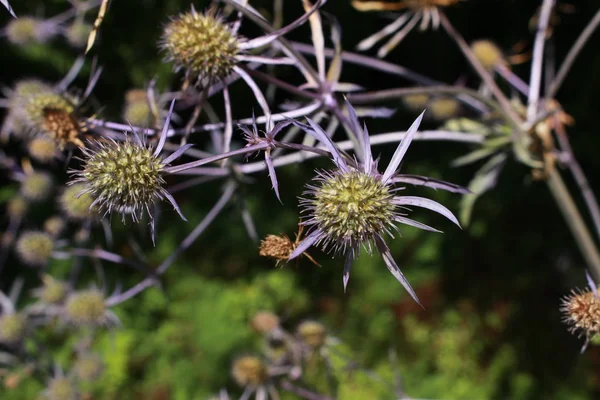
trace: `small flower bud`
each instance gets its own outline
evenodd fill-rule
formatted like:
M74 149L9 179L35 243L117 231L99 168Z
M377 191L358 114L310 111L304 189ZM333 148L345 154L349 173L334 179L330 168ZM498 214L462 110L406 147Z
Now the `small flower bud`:
M49 218L44 222L44 231L51 235L51 236L56 238L62 233L65 228L65 223L64 219L58 216L53 217Z
M37 30L40 21L31 17L22 17L10 20L6 28L6 36L11 43L18 45L23 45L32 42L36 40Z
M313 348L318 348L322 346L325 342L326 336L326 331L325 327L321 324L315 321L306 321L297 326L297 331L299 335L306 344Z
M7 208L8 215L14 218L20 218L24 216L28 209L28 203L22 196L18 195L11 199L8 203Z
M411 94L402 97L402 99L407 108L416 111L421 112L428 107L427 106L430 97L426 94Z
M267 378L268 378L267 369L263 361L259 358L255 356L244 356L235 360L232 367L232 375L237 384L243 387L249 385L258 386L266 382Z
M83 48L87 43L88 37L92 30L92 26L90 24L80 21L75 21L68 27L65 33L65 36L70 45L76 48Z
M456 116L460 110L460 103L456 99L448 97L439 97L432 100L429 104L428 110L430 110L433 117L437 120L446 120Z
M62 303L66 296L69 288L68 284L62 281L55 279L49 275L45 275L42 277L43 285L41 288L35 289L35 294L43 303L53 305Z
M55 377L49 382L45 392L47 400L74 400L78 399L78 395L76 387L74 383L71 379L64 377Z
M0 316L0 342L8 344L14 344L20 341L23 337L26 327L26 319L23 315L11 313Z
M51 176L44 172L35 172L26 176L21 183L21 195L27 200L31 202L41 202L47 199L51 193L53 188L53 180Z
M78 378L84 381L88 381L88 382L97 380L101 376L103 369L103 364L101 360L97 355L91 354L86 354L78 358L74 365L74 369L76 374Z
M260 333L268 333L278 328L279 326L279 317L271 312L267 311L262 311L255 314L252 319L250 323L253 329Z
M54 243L52 237L47 233L36 231L31 231L21 234L16 244L16 250L21 260L26 264L36 267L42 267L47 264L52 254L54 247Z
M493 69L504 61L502 51L492 42L488 40L477 40L471 44L471 49L478 60L486 69Z
M35 160L42 163L48 163L52 161L55 157L57 153L57 146L55 141L48 137L40 136L42 137L37 137L30 140L27 146L28 151L31 157Z
M106 310L105 299L102 293L96 289L91 289L71 294L68 298L65 305L66 316L76 325L89 325L93 326L105 324L106 320Z
M144 127L152 125L154 117L148 101L146 91L137 89L133 89L126 93L126 101L125 108L123 112L123 119L134 126L139 126Z
M173 62L177 68L185 69L197 77L202 84L207 85L215 81L223 79L230 75L237 61L235 57L239 52L238 40L234 33L217 17L210 12L203 14L193 11L182 14L174 18L165 26L162 37L161 46L166 53L168 60Z

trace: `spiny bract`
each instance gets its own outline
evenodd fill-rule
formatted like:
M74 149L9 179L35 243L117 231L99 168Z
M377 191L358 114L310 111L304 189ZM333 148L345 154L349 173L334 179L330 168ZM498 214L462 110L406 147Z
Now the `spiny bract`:
M239 52L238 37L212 12L198 13L193 8L190 12L182 14L172 19L166 26L163 33L161 44L162 48L166 51L168 60L174 62L177 68L182 68L198 78L202 84L209 84L214 81L227 77L232 71L237 62L235 57Z

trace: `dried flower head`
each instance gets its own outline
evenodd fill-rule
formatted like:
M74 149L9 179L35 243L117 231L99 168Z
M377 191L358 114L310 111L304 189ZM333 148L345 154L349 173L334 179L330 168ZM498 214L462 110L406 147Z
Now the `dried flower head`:
M107 321L107 309L104 296L98 289L88 289L71 294L67 299L65 305L65 311L66 315L72 323L78 325L97 326L105 324Z
M59 216L54 216L47 219L44 223L43 227L44 231L54 237L58 237L63 231L65 227L65 222L63 218Z
M49 107L43 108L43 120L41 126L42 130L55 140L59 148L63 149L69 146L85 147L80 138L81 133L86 129L84 124L79 122L75 114L64 109Z
M88 218L94 210L92 208L92 204L94 199L90 193L86 191L87 187L84 183L78 183L70 186L65 189L60 197L59 201L61 206L61 208L68 218L75 220L82 220Z
M43 136L39 136L29 141L27 145L27 149L30 156L35 160L41 163L48 163L52 161L55 157L58 149L55 141L48 137Z
M600 332L600 299L597 294L589 290L584 291L574 291L562 300L561 311L563 314L563 321L569 325L569 331L580 336L585 336L588 341Z
M21 195L17 195L10 200L7 205L7 211L8 215L14 218L20 218L24 216L28 209L28 203Z
M230 74L237 62L235 57L239 52L238 39L228 26L212 11L204 13L198 13L192 8L190 12L184 13L172 19L164 28L161 43L161 47L166 53L167 60L173 62L177 69L184 69L193 77L197 77L199 82L204 85L223 79Z
M360 11L404 11L393 22L374 34L360 42L356 47L360 50L367 50L373 47L374 45L388 36L393 35L379 50L377 54L380 57L384 57L399 44L414 27L420 22L419 29L422 31L427 29L431 25L433 29L438 29L441 20L438 8L450 6L457 3L462 0L399 0L393 1L369 0L352 0L352 4L354 8Z
M79 397L77 388L74 382L69 378L62 376L57 376L50 380L44 392L45 396L47 400L77 400Z
M304 228L304 226L300 224L297 231L295 240L293 243L288 236L283 234L279 236L270 234L265 237L261 242L259 250L259 255L265 257L271 258L276 260L276 266L283 262L287 262L293 252L301 241ZM306 251L302 255L307 257L314 265L320 266Z
M97 380L101 375L104 367L102 361L98 355L92 354L82 354L76 361L74 365L74 370L78 378L84 381L88 381L88 382Z
M298 334L305 343L312 348L319 348L325 344L326 334L326 330L324 326L318 322L314 321L305 321L298 326L297 329Z
M278 328L279 326L279 317L273 313L268 311L262 311L255 314L251 320L250 324L253 329L260 333L266 334Z
M244 356L235 360L232 367L232 375L237 384L243 387L249 385L254 386L258 386L265 383L268 377L266 365L261 358L254 356Z
M26 329L26 324L27 320L23 315L16 313L8 313L0 316L0 343L10 344L14 344L20 342Z
M146 145L142 139L134 133L134 141L129 138L122 142L111 140L95 142L95 146L83 149L84 159L83 171L73 170L69 172L75 177L69 184L82 183L86 185L84 192L90 193L94 200L91 206L96 206L104 215L116 212L121 214L123 221L128 213L136 223L146 211L151 219L152 234L154 231L154 221L150 209L155 201L166 199L170 202L183 220L185 220L172 196L163 186L165 182L163 176L167 173L166 168L170 162L178 158L190 145L185 145L164 159L160 155L164 145L174 104L174 100L162 131L158 146L154 149Z
M16 250L19 257L25 264L36 267L44 267L48 262L54 249L54 241L51 235L44 232L34 231L29 231L21 234L16 244Z
M350 124L359 141L357 152L362 160L362 164L346 159L321 127L308 118L309 125L294 123L323 143L331 154L332 159L337 168L333 170L319 172L313 183L308 184L300 203L306 216L303 224L310 228L310 232L291 254L290 259L297 257L312 245L320 245L325 249L344 254L346 258L343 275L344 289L347 285L353 259L357 257L362 246L370 253L374 246L381 254L389 270L417 302L416 294L396 264L384 239L386 233L391 236L398 223L404 224L431 231L440 232L433 228L408 218L403 211L412 206L426 208L439 213L458 225L457 219L447 208L436 202L425 198L410 196L398 196L395 184L400 183L417 184L462 193L466 193L466 189L440 181L418 176L397 174L397 169L421 122L423 113L414 122L397 148L390 163L382 175L377 169L377 164L373 159L370 147L370 138L366 128L361 128L355 111L348 102L347 107L350 114Z
M26 176L21 183L20 193L27 200L31 202L41 202L49 198L53 188L53 180L50 174L43 172L34 172Z
M488 40L476 40L471 45L471 49L473 53L480 63L486 68L491 70L500 64L504 62L504 56L502 52L499 47L492 42Z

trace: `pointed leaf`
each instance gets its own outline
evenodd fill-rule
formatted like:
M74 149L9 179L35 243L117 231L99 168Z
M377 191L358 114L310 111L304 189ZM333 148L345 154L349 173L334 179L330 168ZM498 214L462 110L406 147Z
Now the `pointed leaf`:
M278 188L278 183L274 166L270 155L270 151L268 150L266 151L265 152L265 160L268 170L270 179L271 179L272 186L276 194L276 196L279 201L279 202L283 204L281 200Z
M8 0L0 0L0 1L13 17L16 18L16 15L13 10L10 4L9 4Z
M373 162L370 144L370 138L366 126L362 129L361 129L359 120L354 108L349 101L345 99L346 106L348 110L350 126L354 133L360 140L363 148L361 153L363 154L364 172L368 174L371 170Z
M344 293L346 293L347 285L349 281L350 277L350 274L352 266L354 259L351 252L349 252L346 256L344 266L343 275L343 279Z
M476 201L481 195L495 187L500 173L502 169L507 156L503 154L499 154L488 161L475 175L468 187L471 193L464 196L461 201L460 219L463 225L469 225L473 208Z
M400 282L410 295L417 304L424 308L414 290L399 268L392 256L389 248L382 239L377 239L376 244L383 258L388 269L396 279Z
M423 118L425 111L423 111L417 118L410 127L401 141L396 150L390 162L383 175L382 180L384 184L388 182L391 177L395 174L404 156L414 137L417 132Z
M428 209L438 213L444 216L455 224L460 227L460 224L456 218L451 211L444 206L437 202L426 198L414 196L400 196L394 198L393 203L397 205L404 206L414 206Z
M400 223L418 228L424 230L437 233L443 233L443 232L427 225L422 223L405 217L400 216L396 216L394 220Z
M405 174L400 174L395 176L392 180L393 183L405 183L410 184L416 186L421 186L448 191L454 193L467 194L472 193L470 190L462 186L440 180L435 179L417 175Z
M347 172L348 168L345 161L337 148L330 138L323 129L310 118L306 118L310 126L294 121L293 123L303 129L307 133L314 137L322 143L327 149L331 154L334 162L342 171Z
M164 165L168 165L173 161L180 157L185 151L194 146L192 145L194 144L187 144L183 146L182 146L170 155L161 161Z
M317 70L321 81L325 81L325 42L321 17L318 11L311 14L309 20L311 31L311 36L317 64ZM312 6L310 0L302 0L303 7L306 13L310 12Z
M170 106L169 111L166 118L159 140L159 142L154 152L154 157L157 157L159 155L163 148L167 138L167 134L169 129L170 120L172 115L175 102L175 99L173 99Z
M586 268L585 274L586 272L586 278L588 285L590 288L595 297L598 298L599 296L598 291L598 287L589 273L589 272Z

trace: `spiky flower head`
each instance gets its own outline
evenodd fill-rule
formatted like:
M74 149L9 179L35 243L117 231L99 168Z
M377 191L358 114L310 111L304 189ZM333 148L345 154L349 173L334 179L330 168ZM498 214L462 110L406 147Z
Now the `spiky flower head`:
M74 365L74 370L78 378L84 381L94 381L98 379L101 375L104 367L101 358L94 354L82 354L77 360Z
M153 219L150 209L155 201L166 199L170 202L183 220L185 219L173 197L163 186L165 182L163 176L168 172L167 168L170 162L178 158L190 145L183 146L169 156L163 159L160 155L164 145L174 104L173 100L162 131L158 146L154 149L146 145L144 141L134 133L134 141L129 136L122 142L113 140L97 141L89 148L83 148L84 160L83 170L73 170L69 172L75 177L69 184L82 183L86 185L84 192L90 193L94 200L91 206L96 208L105 215L114 212L121 213L123 221L128 213L136 223L146 211L151 218L152 234L154 230Z
M39 136L34 138L28 142L27 147L28 152L31 158L41 163L48 163L52 161L55 157L58 149L55 141L48 137L43 136Z
M59 200L61 208L68 218L75 220L82 220L87 218L95 212L92 208L92 204L94 199L90 193L86 191L87 187L84 183L77 183L66 188L61 195Z
M31 202L41 202L47 199L51 194L53 187L53 180L50 174L43 172L33 172L33 173L26 175L21 184L20 193L25 199Z
M41 287L34 289L34 295L39 298L42 302L46 304L53 305L59 304L63 302L67 295L69 290L69 285L65 282L56 279L49 275L43 275L42 279L43 285Z
M12 19L8 24L5 31L8 39L11 43L18 45L26 44L36 40L38 26L42 22L32 17L21 17L16 19Z
M44 231L54 237L58 237L62 233L65 228L65 222L63 218L59 216L53 216L44 221L44 226L43 224Z
M92 25L82 21L75 21L67 28L65 32L65 36L70 45L76 48L83 48L87 43L88 38L92 30Z
M79 397L77 388L73 380L67 377L61 376L57 376L50 380L44 392L47 400L75 400Z
M321 323L314 321L305 321L298 326L297 329L298 334L303 341L305 343L312 348L319 348L325 344L326 334L327 333L325 327Z
M235 360L232 367L232 375L237 384L243 387L249 385L254 386L258 386L266 382L268 377L266 365L261 358L254 356L244 356Z
M588 341L596 335L600 333L600 299L597 294L589 290L582 291L573 291L562 300L562 304L560 309L563 314L563 321L570 326L568 331L579 336L585 336Z
M240 50L237 36L230 29L212 10L204 13L198 13L192 8L190 12L184 13L172 19L164 28L161 42L161 46L165 52L167 60L173 62L177 69L184 69L193 77L198 77L199 84L208 85L215 81L223 79L230 74L237 62L236 57Z
M504 57L502 52L499 47L489 40L476 40L471 45L471 49L473 53L480 63L487 69L493 69L504 61Z
M97 326L105 324L107 320L107 309L104 296L98 289L88 289L71 294L67 299L65 306L66 315L70 321L77 325Z
M24 333L26 329L26 319L23 315L16 313L8 313L0 316L0 343L10 344L14 344L22 340Z
M48 233L37 231L28 231L21 234L16 244L16 250L19 257L25 264L36 267L44 267L48 262L54 249L54 240Z
M411 206L427 208L443 215L459 226L457 219L447 208L436 202L425 198L410 196L398 196L396 183L407 183L427 186L462 193L469 192L462 187L423 177L397 174L398 167L419 127L424 114L421 114L409 129L398 146L389 165L382 174L378 172L377 165L372 156L368 131L361 127L355 112L351 105L347 103L350 116L350 125L358 140L357 152L363 163L347 159L339 150L324 130L307 117L308 125L295 122L295 124L324 144L329 152L337 168L332 170L319 172L312 183L308 185L301 202L305 216L304 224L310 228L310 232L295 249L289 259L296 258L312 245L320 245L325 250L329 249L346 256L343 277L344 289L348 282L353 259L358 256L361 246L371 253L374 246L382 255L387 267L397 280L401 282L414 299L418 301L414 291L396 264L384 239L386 233L390 235L399 223L431 231L440 232L430 227L408 218L402 211Z

